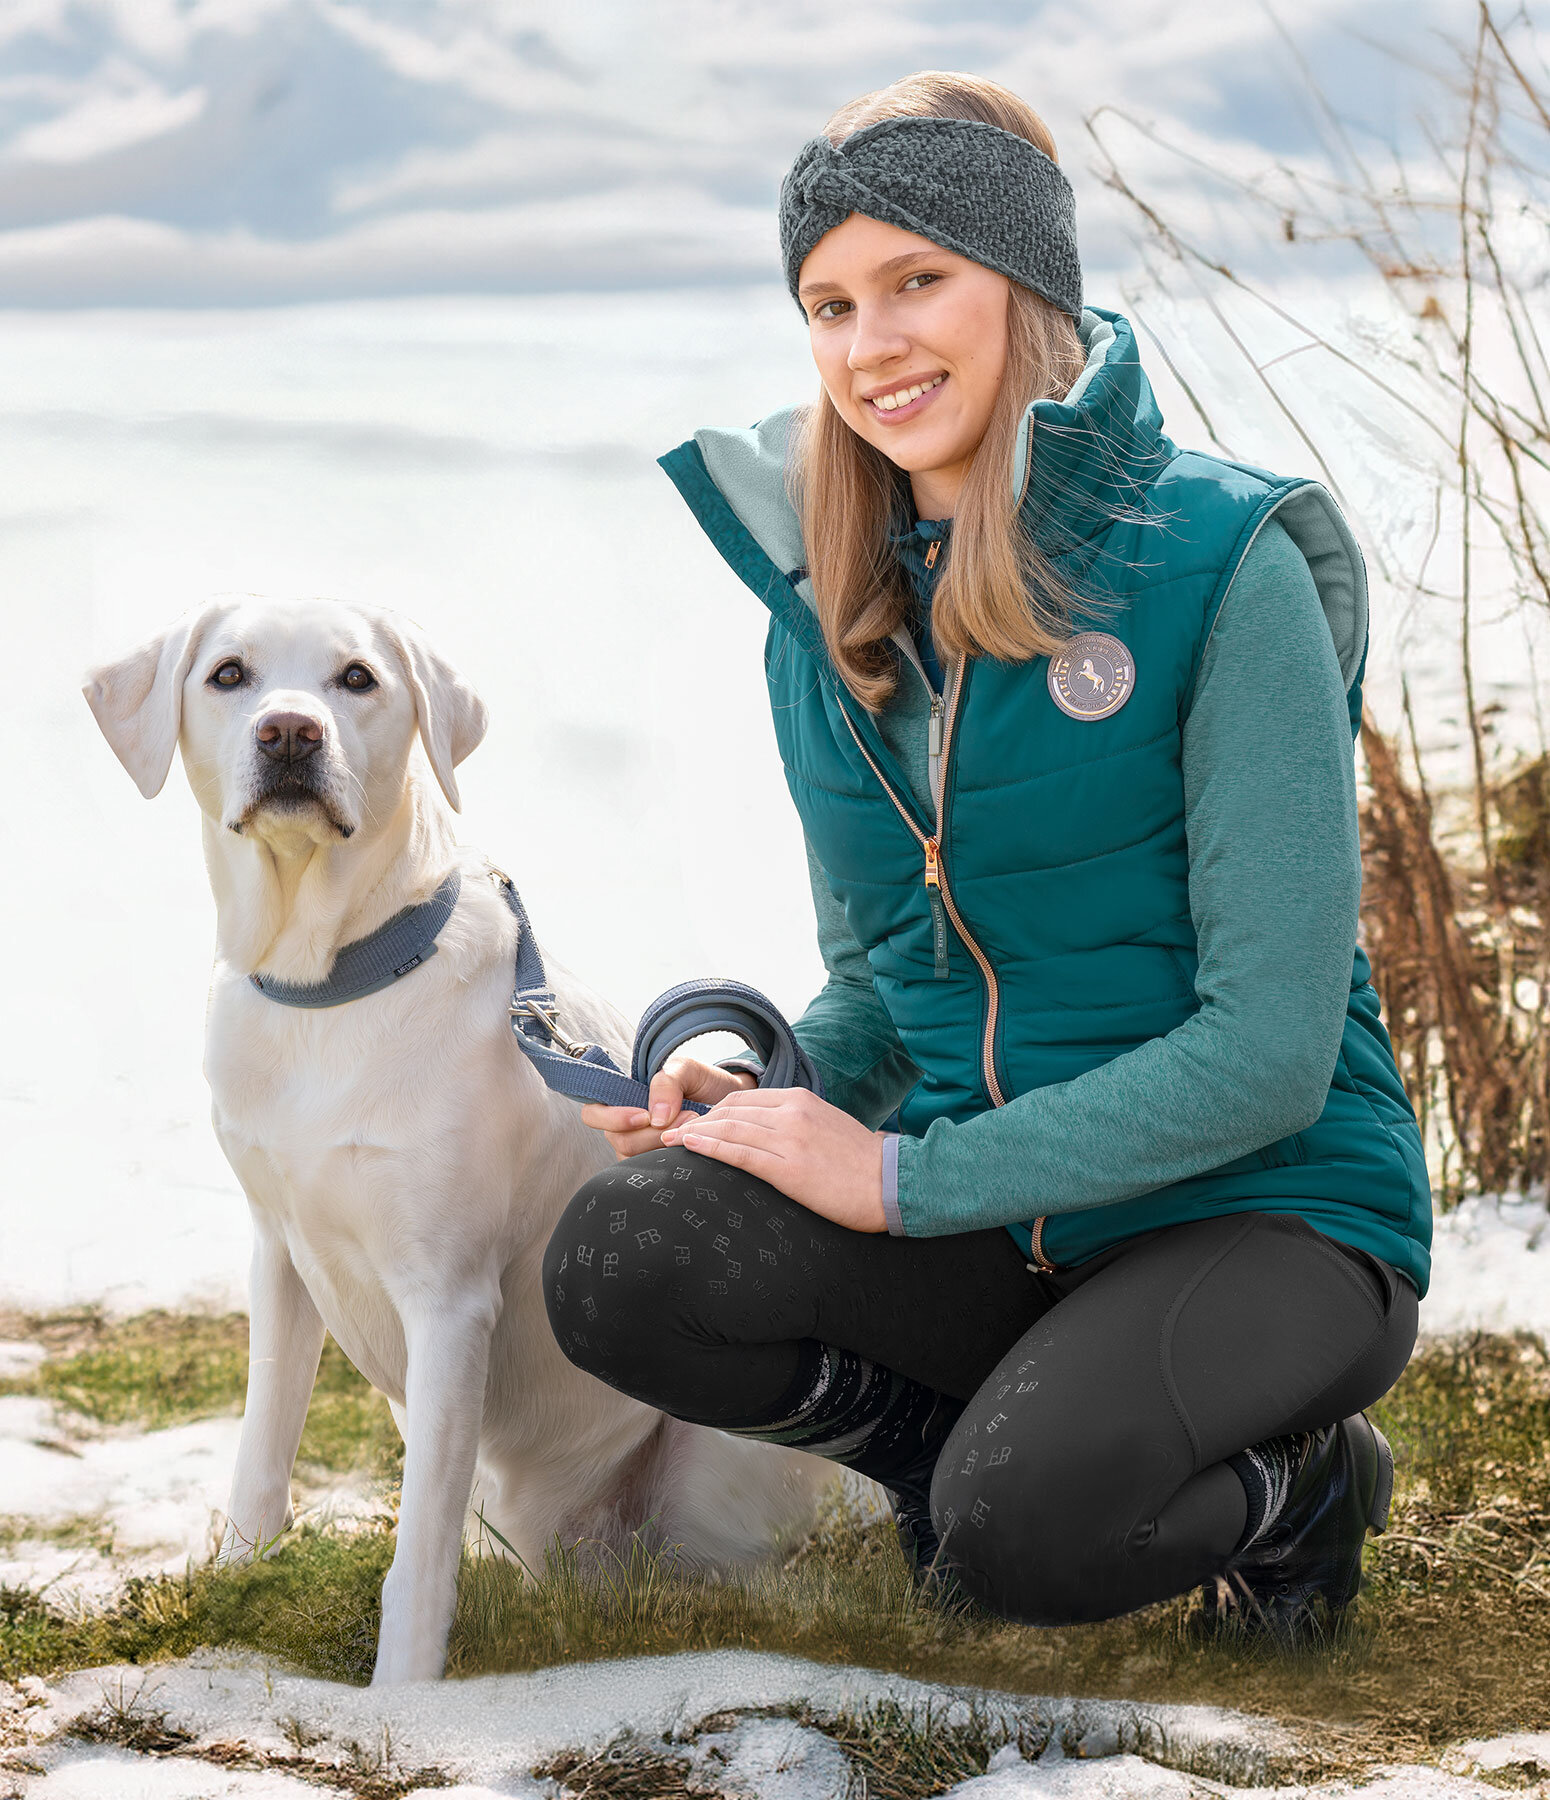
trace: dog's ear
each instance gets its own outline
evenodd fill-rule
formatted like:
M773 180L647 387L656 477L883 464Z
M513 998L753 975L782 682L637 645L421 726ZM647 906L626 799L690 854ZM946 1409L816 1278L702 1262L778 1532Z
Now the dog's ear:
M122 657L89 671L82 690L105 738L145 798L154 798L164 785L180 735L183 685L196 653L211 609L203 608L182 616L165 630Z
M429 645L421 632L407 620L397 619L383 624L398 651L415 698L419 733L431 767L451 807L460 811L460 798L454 770L482 741L487 725L487 709L471 685Z

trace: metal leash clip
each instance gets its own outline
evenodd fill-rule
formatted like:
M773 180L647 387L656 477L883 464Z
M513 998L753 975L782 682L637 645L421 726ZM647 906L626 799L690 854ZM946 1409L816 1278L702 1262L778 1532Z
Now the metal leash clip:
M526 1013L540 1022L551 1038L571 1058L582 1058L596 1046L590 1042L571 1040L561 1030L552 1004L545 1006L536 1000L519 992L513 995L507 1011L514 1017Z

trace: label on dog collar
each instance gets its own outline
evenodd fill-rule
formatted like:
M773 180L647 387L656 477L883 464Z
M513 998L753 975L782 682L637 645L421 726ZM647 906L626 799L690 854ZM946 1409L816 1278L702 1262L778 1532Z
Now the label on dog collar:
M1093 722L1111 716L1127 702L1135 686L1135 664L1130 652L1120 640L1110 634L1092 632L1075 635L1049 660L1048 689L1057 706L1072 718Z

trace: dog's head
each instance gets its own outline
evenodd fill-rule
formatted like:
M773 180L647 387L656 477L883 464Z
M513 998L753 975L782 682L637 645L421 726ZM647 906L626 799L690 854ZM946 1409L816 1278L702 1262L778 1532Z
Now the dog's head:
M110 745L147 799L159 793L180 743L190 783L206 815L235 832L267 837L304 835L319 843L351 837L364 823L383 822L396 810L417 731L435 776L454 810L460 806L454 768L482 740L486 710L470 686L429 647L416 627L383 611L328 601L282 602L244 599L218 602L185 616L127 656L91 671L83 691Z

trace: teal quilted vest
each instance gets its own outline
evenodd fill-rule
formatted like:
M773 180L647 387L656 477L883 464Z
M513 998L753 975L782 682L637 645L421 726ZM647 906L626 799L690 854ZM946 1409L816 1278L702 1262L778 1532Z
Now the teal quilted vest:
M1115 313L1088 313L1088 369L1066 400L1030 406L1011 475L1028 525L1071 585L1096 601L1074 626L1120 637L1135 663L1131 697L1104 719L1072 718L1050 696L1047 657L1016 665L969 658L950 693L941 752L941 818L924 815L873 721L844 686L827 655L811 604L798 524L781 479L791 408L745 432L706 431L660 460L719 549L771 610L766 666L778 742L791 794L856 939L867 951L877 992L922 1077L900 1107L900 1128L919 1135L938 1117L961 1121L1036 1087L1069 1080L1178 1026L1198 1008L1181 767L1181 726L1220 602L1255 533L1273 514L1308 560L1340 655L1356 730L1367 632L1362 558L1332 498L1318 485L1178 448L1166 437L1127 322ZM1252 1209L1289 1212L1402 1268L1424 1293L1429 1269L1430 1187L1417 1126L1396 1069L1364 953L1356 950L1344 1038L1322 1116L1304 1131L1202 1175L1126 1200L1011 1228L1041 1266L1066 1266L1157 1225Z

